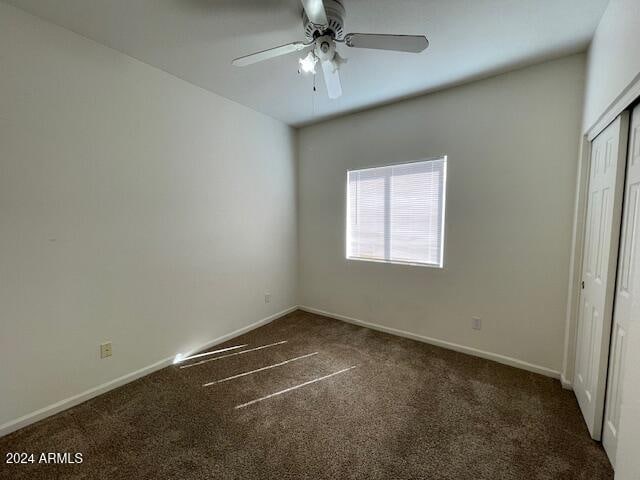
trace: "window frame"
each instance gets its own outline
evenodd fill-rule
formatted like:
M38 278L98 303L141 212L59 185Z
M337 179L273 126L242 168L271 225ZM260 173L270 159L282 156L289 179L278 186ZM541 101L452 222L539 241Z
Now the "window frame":
M397 162L356 168L347 169L345 173L344 212L344 221L345 229L344 233L345 245L345 249L344 254L347 261L409 266L433 268L444 271L445 265L446 224L446 210L448 171L448 163L449 159L448 155L441 155L414 160ZM440 264L421 262L414 262L374 258L352 257L348 256L349 248L349 173L353 172L370 170L387 167L400 166L433 161L444 160L442 188L442 214L440 256Z

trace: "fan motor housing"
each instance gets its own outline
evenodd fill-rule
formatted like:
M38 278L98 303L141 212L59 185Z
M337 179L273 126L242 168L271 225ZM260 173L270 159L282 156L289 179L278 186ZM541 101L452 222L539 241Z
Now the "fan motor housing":
M346 14L345 10L341 2L337 0L325 0L323 1L328 22L328 27L323 30L314 24L310 22L305 12L303 10L303 25L306 38L310 41L314 40L318 37L327 34L331 35L335 39L342 40L344 36L344 18Z

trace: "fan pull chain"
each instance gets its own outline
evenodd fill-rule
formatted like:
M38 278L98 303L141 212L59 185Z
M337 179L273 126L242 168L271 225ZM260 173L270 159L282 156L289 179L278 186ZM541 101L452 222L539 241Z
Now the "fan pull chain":
M311 96L312 104L312 117L315 117L316 112L315 109L315 93L317 92L316 83L316 75L314 72L313 77L313 92Z

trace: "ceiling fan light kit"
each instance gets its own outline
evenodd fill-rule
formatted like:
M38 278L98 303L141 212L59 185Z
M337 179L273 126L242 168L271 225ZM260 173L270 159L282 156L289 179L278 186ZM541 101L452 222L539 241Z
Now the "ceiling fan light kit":
M352 33L344 34L344 19L346 15L345 8L339 0L301 0L304 9L302 17L306 42L296 42L272 48L234 59L231 64L240 67L271 59L280 56L309 49L306 56L299 58L299 72L316 74L316 63L320 62L329 98L335 99L343 95L339 74L340 65L346 61L338 53L336 49L336 43L342 43L348 47L417 53L424 51L430 45L425 35L397 35Z
M316 71L315 67L317 63L318 59L314 54L313 51L309 51L307 56L303 57L299 59L300 72L306 74L314 74L315 76Z

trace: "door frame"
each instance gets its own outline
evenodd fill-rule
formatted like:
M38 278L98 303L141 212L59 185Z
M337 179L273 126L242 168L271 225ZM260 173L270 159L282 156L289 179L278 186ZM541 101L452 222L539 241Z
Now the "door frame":
M574 203L574 211L572 241L569 270L569 281L567 293L567 306L566 311L563 362L560 379L564 389L572 389L573 380L575 372L575 359L578 317L580 296L584 245L584 233L586 222L586 199L588 192L588 178L590 170L591 141L611 123L624 111L633 105L640 97L640 73L605 110L594 124L589 127L580 137L578 165L576 176L576 191Z

